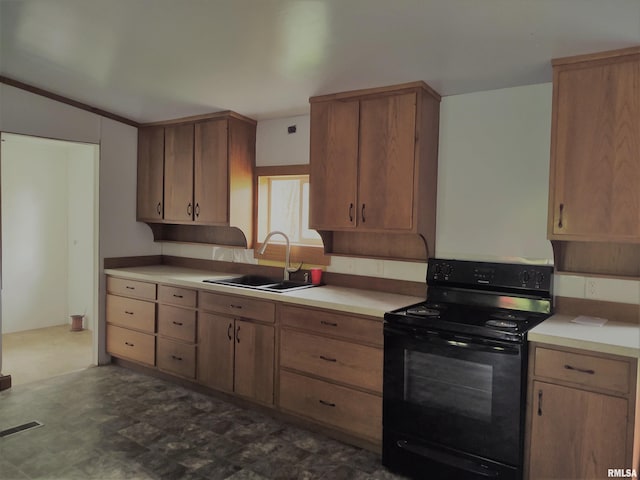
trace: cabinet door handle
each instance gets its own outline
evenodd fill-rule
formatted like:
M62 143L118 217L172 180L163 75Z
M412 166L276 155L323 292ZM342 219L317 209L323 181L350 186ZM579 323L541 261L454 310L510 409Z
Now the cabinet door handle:
M190 201L187 208L187 215L190 216L192 215L192 204Z
M320 404L331 407L335 407L337 405L334 403L328 402L321 399L319 401Z
M337 323L325 321L326 320L322 320L319 322L323 325L334 327L337 327L338 325Z
M231 329L232 331L233 324L231 323L229 323L227 332L229 341L230 340L232 340Z
M171 356L174 360L181 361L183 360L182 357L177 356L175 355L171 355Z
M239 336L240 326L238 325L236 329L235 335L236 341L239 345L240 341Z
M353 210L354 204L352 203L350 203L349 208L349 218L350 222L353 222Z
M161 215L161 202L158 202L156 210L157 210L158 215Z
M565 364L564 367L565 369L580 372L580 373L591 374L591 375L595 374L595 371L591 369L584 369L572 366L573 365Z
M199 217L200 210L199 203L196 203L195 208L195 216L198 217Z
M328 362L336 362L337 360L337 359L324 356L325 355L320 355L319 358Z
M125 342L126 347L127 346L134 347L134 344L133 344L129 342Z
M125 288L131 290L135 290L135 287L130 286L126 286Z
M124 313L128 315L134 315L134 312L130 311L125 311Z
M173 297L178 298L183 298L183 295L173 294Z
M538 416L542 416L542 401L543 391L541 390L539 390L538 395L538 410L537 412Z
M365 205L363 202L361 210L361 218L363 223L367 222L366 221L365 216Z
M562 203L560 203L559 208L559 213L558 228L563 228L563 216L564 204Z
M173 321L172 323L175 325L180 326L184 325L183 324L182 322Z

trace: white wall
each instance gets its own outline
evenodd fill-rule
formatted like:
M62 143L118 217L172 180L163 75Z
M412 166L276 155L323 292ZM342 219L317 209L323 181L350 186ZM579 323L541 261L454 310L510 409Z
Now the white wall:
M0 131L100 144L99 181L100 228L99 233L100 289L100 308L98 328L94 330L94 341L99 345L98 360L101 364L108 360L103 343L98 343L98 336L104 339L104 279L102 273L102 261L105 256L155 255L161 253L161 245L152 242L152 234L147 226L135 223L135 189L137 162L137 129L106 118L0 83ZM0 344L0 372L2 371ZM0 318L0 330L2 327L2 318Z
M272 119L258 122L256 134L256 166L271 166L305 164L309 164L310 126L310 115L305 115L291 117ZM288 134L288 126L296 126L296 133Z
M2 156L2 190L3 274L2 333L8 333L63 324L67 322L68 283L67 218L67 152L65 147L51 144L32 143L3 137Z
M442 99L441 109L439 154L436 256L442 258L473 259L526 259L552 262L553 255L550 243L546 238L549 167L551 104L552 84L542 84L446 97Z
M68 232L67 244L68 252L68 310L67 315L85 315L84 328L94 330L94 305L97 301L95 271L94 265L96 252L95 231L95 216L96 208L95 199L97 159L96 160L97 147L93 145L81 144L75 144L68 147L67 170L68 188L67 192Z

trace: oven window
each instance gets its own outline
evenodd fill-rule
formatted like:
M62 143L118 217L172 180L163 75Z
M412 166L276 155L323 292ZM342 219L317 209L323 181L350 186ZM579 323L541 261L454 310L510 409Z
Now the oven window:
M467 417L486 422L490 422L492 413L492 392L493 366L411 350L404 350L404 400L417 406L437 409L445 413Z

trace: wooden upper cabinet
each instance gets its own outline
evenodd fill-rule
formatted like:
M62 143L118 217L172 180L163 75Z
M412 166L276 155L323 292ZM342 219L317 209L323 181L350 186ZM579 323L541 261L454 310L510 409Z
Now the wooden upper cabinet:
M358 212L359 221L363 228L378 230L409 230L413 227L414 195L414 187L416 107L416 92L362 100L360 106L360 150Z
M165 159L164 172L165 176L164 189L165 202L164 215L165 221L185 222L193 220L194 203L193 196L194 166L193 162L194 140L194 124L182 124L165 127Z
M605 241L627 243L640 243L640 48L614 52L609 56L602 54L554 60L553 111L548 238L557 240Z
M347 229L356 227L358 151L359 101L336 101L315 103L311 103L311 116L310 183L310 228L322 230Z
M153 223L164 223L180 225L200 225L234 227L241 231L248 246L252 238L256 127L255 121L232 112L222 112L215 114L147 125L139 128L138 183L138 220ZM196 230L185 230L180 231L188 236ZM240 240L237 234L233 240Z
M437 172L437 157L440 96L422 81L409 84L330 95L311 98L311 155L310 159L311 217L310 225L315 229L330 231L353 231L369 233L420 233L432 246L435 235L435 219Z
M141 127L138 134L137 201L137 220L142 221L158 221L163 219L163 190L164 168L164 127Z
M229 202L228 134L228 121L224 119L195 124L195 155L194 162L195 170L194 193L195 204L194 211L194 218L196 222L224 224L229 222L228 208Z

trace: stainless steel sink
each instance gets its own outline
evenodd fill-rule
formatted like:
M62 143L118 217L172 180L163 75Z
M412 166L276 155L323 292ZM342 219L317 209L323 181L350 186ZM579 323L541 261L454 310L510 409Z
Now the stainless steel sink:
M259 290L277 292L293 291L318 286L313 284L288 280L279 280L268 277L257 275L243 275L245 276L217 279L206 279L202 282Z

